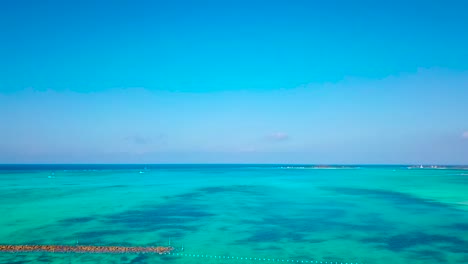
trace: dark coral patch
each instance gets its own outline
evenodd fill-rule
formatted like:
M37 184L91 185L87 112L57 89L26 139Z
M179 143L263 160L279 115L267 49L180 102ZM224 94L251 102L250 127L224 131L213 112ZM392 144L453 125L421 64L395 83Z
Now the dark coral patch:
M167 231L162 231L158 233L160 237L171 239L169 238L180 238L184 237L186 233L179 230L165 230Z
M41 262L50 263L52 262L52 258L49 257L44 254L42 255L41 255L38 257L37 257L36 261Z
M83 238L90 240L101 239L109 236L113 236L120 235L126 232L127 231L121 230L95 230L91 231L87 231L76 233L75 236L82 239Z
M444 227L456 230L457 231L468 231L468 224L466 223L456 223L451 225L445 226Z
M344 209L328 208L309 208L301 213L299 217L285 216L270 214L258 220L247 220L242 222L248 227L247 237L236 241L236 244L252 243L275 242L279 241L301 243L321 243L326 240L315 236L324 230L334 230L346 233L352 231L364 231L383 232L394 229L392 225L382 220L378 215L372 214L363 214L359 215L360 222L352 223L346 220L347 213Z
M361 242L375 244L380 248L383 248L395 252L399 252L420 246L431 246L453 252L457 253L464 252L468 252L468 242L457 237L453 236L439 235L429 234L421 232L413 232L386 237L381 236L362 239Z
M208 195L212 194L227 193L237 193L241 194L258 195L263 195L262 189L257 186L247 185L232 185L230 186L225 186L207 187L198 189L198 191Z
M96 219L97 218L91 217L77 217L75 218L69 218L58 221L58 223L64 225L77 224L81 224L90 222Z
M158 228L169 228L185 230L193 230L188 224L193 224L207 217L213 216L214 215L202 209L202 207L187 203L176 203L172 204L164 204L151 206L122 212L117 214L105 216L105 222L112 224L121 224L133 229L152 230L158 230Z
M166 196L165 199L184 199L184 200L188 199L192 200L204 198L209 198L214 195L219 195L230 194L228 195L237 194L255 196L262 196L265 194L259 186L245 185L232 185L230 186L217 186L205 187L197 189L191 192L170 196Z
M415 251L411 251L410 256L410 260L412 261L416 259L424 261L430 261L434 260L440 263L447 263L447 259L444 253L440 251L430 250L417 250Z
M208 211L203 207L191 202L174 202L165 203L145 206L135 209L129 210L114 214L102 216L102 220L104 224L118 227L129 232L158 232L161 238L166 238L170 237L177 238L182 238L193 232L197 231L203 224L203 222L214 215Z
M346 187L322 187L323 190L331 191L340 194L356 196L360 196L368 198L383 200L394 204L399 206L419 208L447 209L451 209L456 210L452 206L439 202L429 199L421 198L410 194L399 192L380 189L353 188Z
M132 259L132 260L128 263L133 264L148 263L148 255L145 255L141 254Z

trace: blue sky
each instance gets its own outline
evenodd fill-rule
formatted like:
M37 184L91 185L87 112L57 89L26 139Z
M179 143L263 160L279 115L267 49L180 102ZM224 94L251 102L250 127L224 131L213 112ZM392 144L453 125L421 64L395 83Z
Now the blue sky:
M468 164L468 30L468 3L464 1L309 1L19 1L0 2L0 38L0 163L308 163L429 163Z

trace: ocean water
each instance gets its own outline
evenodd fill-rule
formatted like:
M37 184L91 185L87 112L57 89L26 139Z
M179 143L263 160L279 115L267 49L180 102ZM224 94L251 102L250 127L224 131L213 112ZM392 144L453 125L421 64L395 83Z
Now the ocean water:
M468 263L468 170L459 168L433 169L409 169L404 166L370 166L315 168L309 166L205 165L57 165L53 166L0 166L0 244L120 245L127 246L139 246L172 245L178 249L173 255L126 254L0 253L0 263L169 263L272 263L279 262L310 263L396 263Z

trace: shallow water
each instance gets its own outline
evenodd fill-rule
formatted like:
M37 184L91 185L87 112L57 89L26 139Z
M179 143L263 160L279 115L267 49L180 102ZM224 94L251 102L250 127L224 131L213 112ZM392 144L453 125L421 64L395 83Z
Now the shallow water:
M312 169L307 167L210 165L108 166L86 165L63 165L59 166L0 166L0 244L37 244L150 246L171 244L179 249L178 255L130 255L26 253L18 254L0 253L0 263L255 263L280 262L289 260L318 263L468 263L468 170L456 169L409 169L405 167L365 167Z

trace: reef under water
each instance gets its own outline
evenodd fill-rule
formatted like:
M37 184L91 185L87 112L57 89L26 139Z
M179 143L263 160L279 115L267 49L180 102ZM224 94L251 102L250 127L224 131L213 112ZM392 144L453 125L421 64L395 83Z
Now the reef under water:
M161 246L153 247L134 247L112 246L98 246L86 245L88 246L80 245L75 246L59 245L0 245L0 252L46 252L55 253L53 252L62 253L149 253L166 254L171 252L175 249L172 247L165 247Z

